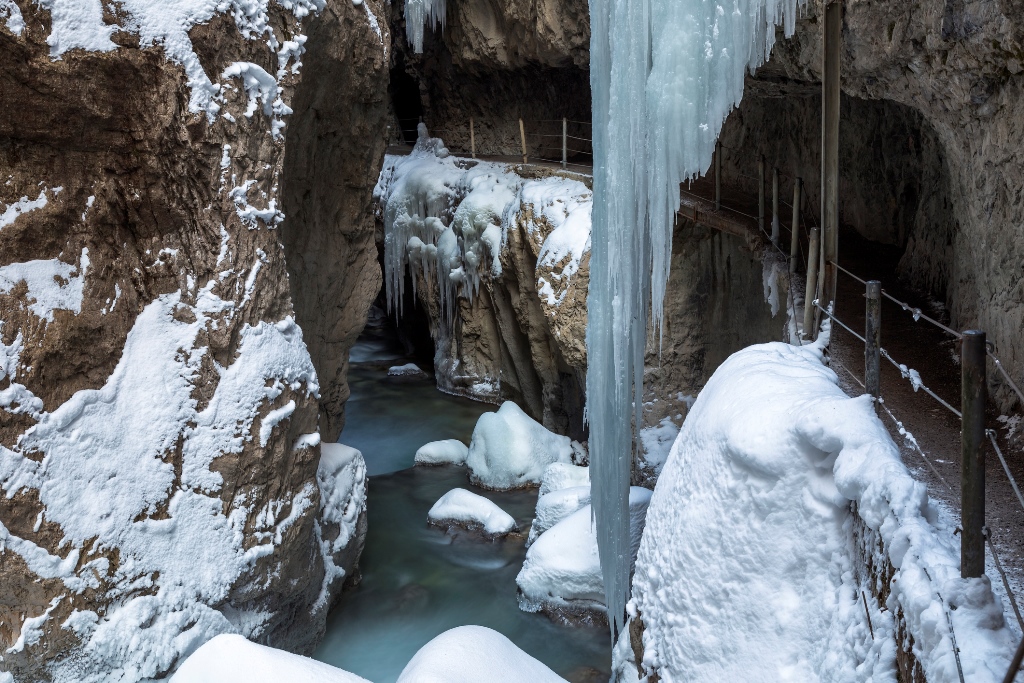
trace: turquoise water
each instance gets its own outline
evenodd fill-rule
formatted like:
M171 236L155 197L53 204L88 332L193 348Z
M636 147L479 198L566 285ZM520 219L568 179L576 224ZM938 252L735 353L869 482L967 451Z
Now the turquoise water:
M354 356L368 361L351 366L352 397L346 407L346 426L340 441L363 451L370 475L368 494L368 536L361 562L362 582L345 593L329 617L326 636L313 657L380 683L392 683L417 650L438 634L456 626L474 624L494 628L567 679L576 683L608 680L610 667L609 637L605 628L559 626L543 616L518 610L515 580L525 555L524 534L493 542L466 534L448 534L425 524L427 511L440 496L455 487L465 487L491 499L514 517L522 530L528 530L536 500L536 490L502 493L479 490L469 484L464 467L411 468L415 449L430 440L455 437L468 442L478 415L495 407L441 394L430 380L400 381L386 377L387 365L404 363L399 350L384 351L379 343L370 349L364 343Z

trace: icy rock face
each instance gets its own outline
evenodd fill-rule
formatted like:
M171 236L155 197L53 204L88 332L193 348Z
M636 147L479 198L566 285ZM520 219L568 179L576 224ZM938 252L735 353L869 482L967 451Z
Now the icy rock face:
M564 679L558 676L546 666L523 651L502 634L483 626L461 626L445 632L436 637L420 649L404 669L398 679L398 683L564 683Z
M499 490L520 488L539 484L547 466L555 462L570 463L573 452L569 438L550 432L530 417L512 401L506 401L498 411L481 415L474 429L466 462L470 470L470 480L476 485Z
M527 174L510 165L477 161L449 156L443 142L423 131L411 156L387 158L375 191L383 221L387 289L392 308L401 311L406 271L412 275L416 296L429 315L436 350L434 375L443 390L488 401L515 400L551 430L582 436L582 409L579 378L585 365L584 338L586 319L585 305L591 192L581 180L542 172Z
M959 681L947 618L951 620L960 649L965 680L1001 681L1015 645L987 579L960 580L958 539L929 502L924 485L913 480L867 395L849 399L837 385L837 375L822 364L821 345L798 347L775 343L751 347L735 354L718 369L699 396L676 441L652 497L633 579L633 598L627 610L635 622L622 636L631 642L647 679L709 681L749 679L753 670L761 674L754 680L894 680L895 672L894 614L902 614L927 681ZM895 568L884 613L874 601L874 582L855 555L853 515L879 535L881 558ZM866 623L862 592L868 596L874 637ZM617 647L618 663L627 651Z
M317 410L324 392L334 392L334 377L321 382L293 307L282 239L282 168L291 143L289 109L306 87L301 63L321 49L317 3L175 7L134 1L109 14L85 2L14 5L25 24L12 27L12 8L0 8L0 68L9 73L0 123L4 176L0 201L0 679L69 681L130 681L167 674L188 654L218 633L236 633L300 651L312 649L322 632L332 585L321 541L333 546L334 579L352 571L359 542L359 468L340 469L331 494L323 497L316 473L321 452ZM367 44L380 46L363 9L340 2L334 10L365 27Z
M443 495L428 511L428 520L431 524L444 527L459 526L474 531L482 531L486 536L493 537L503 536L516 530L517 526L514 519L489 499L461 488L456 488Z
M563 518L538 536L529 549L522 569L516 579L519 588L521 609L532 612L541 611L558 618L574 621L590 621L599 615L606 615L602 574L592 508L587 504ZM630 562L635 561L643 532L651 490L632 486L629 493ZM561 496L563 500L579 499L583 494L577 487L545 494L541 499ZM540 499L537 511L538 519L542 515Z
M414 461L416 465L464 465L468 456L469 450L465 444L456 439L447 439L428 443L418 449L415 455Z

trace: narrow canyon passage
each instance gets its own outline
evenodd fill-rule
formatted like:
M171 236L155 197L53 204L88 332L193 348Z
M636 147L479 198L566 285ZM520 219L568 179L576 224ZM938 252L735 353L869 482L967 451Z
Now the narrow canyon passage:
M416 652L437 635L457 626L473 624L496 630L572 683L609 680L611 655L606 627L560 625L540 614L527 613L518 608L516 579L526 553L526 534L533 519L538 489L503 492L488 491L469 485L463 466L412 467L415 450L429 441L456 438L468 443L477 418L494 406L440 393L431 378L388 378L388 368L408 361L389 327L366 330L353 350L350 380L352 391L341 441L362 451L368 470L368 534L360 565L362 578L358 586L344 593L328 618L327 633L314 658L380 683L393 683ZM427 511L442 495L456 487L466 488L495 502L515 519L522 533L493 541L462 531L447 532L427 524Z

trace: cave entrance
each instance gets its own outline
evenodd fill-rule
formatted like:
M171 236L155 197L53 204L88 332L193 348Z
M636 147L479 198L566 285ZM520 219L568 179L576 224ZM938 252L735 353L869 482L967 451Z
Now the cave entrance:
M422 118L424 112L417 80L406 72L403 65L399 64L392 69L390 73L389 93L396 117L401 128L401 139L408 144L414 144L417 137L417 124Z

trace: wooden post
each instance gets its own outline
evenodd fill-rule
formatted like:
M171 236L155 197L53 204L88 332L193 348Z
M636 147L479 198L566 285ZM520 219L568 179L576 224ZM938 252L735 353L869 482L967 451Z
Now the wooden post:
M714 164L715 168L714 173L715 181L715 210L718 211L721 207L721 167L722 169L721 152L722 149L720 141L716 141L714 156Z
M562 122L562 168L566 170L567 164L567 119L563 117Z
M799 235L800 209L802 197L802 178L797 177L794 183L793 200L792 224L790 253L790 272L795 274L796 270L797 258L799 251Z
M833 0L825 7L823 63L822 104L822 137L821 224L824 230L822 242L823 268L823 286L822 307L827 308L829 303L834 302L837 280L837 271L834 265L837 261L839 213L838 208L838 174L840 91L840 62L842 3L838 0Z
M979 330L968 330L963 332L961 343L962 391L961 400L962 423L961 436L962 443L961 486L962 527L961 540L961 578L973 578L982 576L985 569L984 536L985 512L985 461L983 447L985 432L985 405L987 396L986 377L986 333Z
M865 337L865 391L876 399L880 397L880 358L881 292L881 282L876 280L866 282Z
M524 164L528 163L526 142L524 124L521 117L519 120L519 126L521 138L522 156Z
M470 132L471 154L472 158L476 159L475 144L474 119L471 116L470 121Z
M779 199L779 175L777 167L773 167L772 176L772 222L771 239L774 244L778 246L780 239L780 222Z
M763 154L759 156L758 169L758 178L759 182L758 189L758 227L761 232L765 232L765 158Z
M811 228L810 233L804 308L804 337L813 340L816 336L816 330L813 323L817 318L813 302L816 296L818 273L820 234L819 228Z

